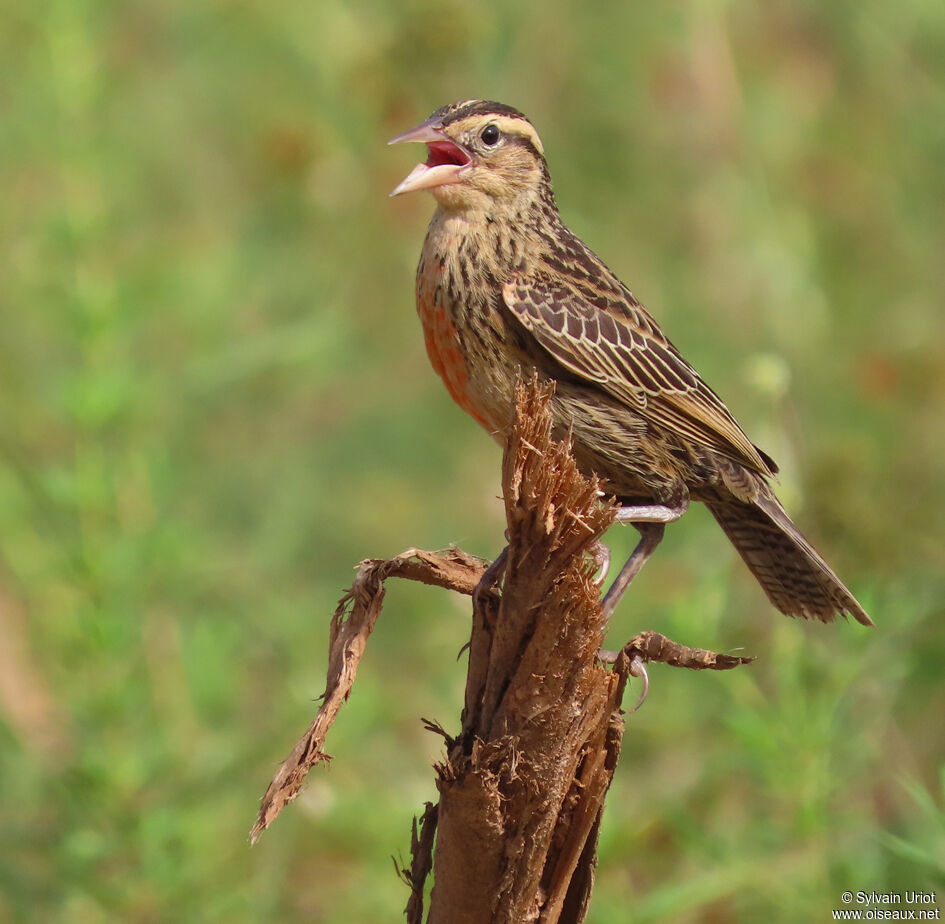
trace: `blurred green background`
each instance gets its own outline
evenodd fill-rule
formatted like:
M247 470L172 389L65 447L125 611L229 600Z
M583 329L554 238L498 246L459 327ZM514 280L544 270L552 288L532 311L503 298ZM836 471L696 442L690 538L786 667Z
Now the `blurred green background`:
M804 625L778 617L703 509L676 525L615 618L613 644L649 627L689 644L758 654L752 668L709 677L654 666L648 705L632 718L606 816L591 922L826 921L843 890L945 889L945 410L945 6L938 0L651 4L342 0L245 2L1 2L0 21L0 921L399 921L407 896L389 857L408 852L410 819L435 792L430 764L441 752L420 715L458 729L469 602L430 588L393 585L352 696L327 744L335 759L251 851L247 837L262 791L310 717L323 686L328 618L358 559L450 544L490 557L502 546L497 447L452 405L427 363L413 305L413 272L433 200L386 196L423 154L384 143L453 98L492 97L524 109L541 131L564 217L630 285L781 468L783 500L873 615L878 627ZM615 556L630 549L633 531L613 531Z

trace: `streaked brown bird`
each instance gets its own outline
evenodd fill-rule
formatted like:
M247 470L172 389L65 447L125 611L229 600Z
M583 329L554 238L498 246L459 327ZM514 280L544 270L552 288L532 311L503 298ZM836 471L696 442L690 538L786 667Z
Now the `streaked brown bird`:
M664 525L684 514L691 498L705 503L776 607L785 614L829 622L839 613L871 626L867 613L789 518L768 482L778 469L773 460L749 440L721 400L685 360L630 291L600 259L561 222L540 137L524 115L512 107L491 101L468 100L441 107L425 122L390 141L426 143L428 155L391 194L430 189L438 202L418 261L417 305L431 362L457 404L502 443L512 416L514 383L522 370L537 370L541 378L556 383L552 406L557 433L572 435L575 457L581 470L599 475L621 504L620 520L633 523L641 532L641 541L603 601L608 614L663 535Z

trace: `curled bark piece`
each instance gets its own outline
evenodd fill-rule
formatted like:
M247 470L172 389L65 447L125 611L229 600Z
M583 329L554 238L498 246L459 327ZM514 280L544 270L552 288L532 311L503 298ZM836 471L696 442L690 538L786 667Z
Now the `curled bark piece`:
M325 739L342 705L350 693L369 637L381 611L385 591L383 582L392 577L400 577L469 594L473 592L486 568L487 563L458 549L430 552L412 548L389 560L372 559L361 562L351 588L341 598L331 620L327 682L322 704L309 728L280 767L262 799L258 816L249 837L254 844L260 835L297 795L309 770L318 763L332 759L323 750Z

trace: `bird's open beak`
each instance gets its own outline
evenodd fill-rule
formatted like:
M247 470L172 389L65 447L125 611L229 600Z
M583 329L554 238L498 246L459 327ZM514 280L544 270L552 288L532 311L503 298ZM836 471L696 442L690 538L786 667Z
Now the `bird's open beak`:
M419 142L427 144L429 154L425 163L418 164L411 172L389 195L394 196L413 191L427 189L460 182L463 171L471 165L472 159L470 152L446 135L439 119L431 119L391 139L388 143Z

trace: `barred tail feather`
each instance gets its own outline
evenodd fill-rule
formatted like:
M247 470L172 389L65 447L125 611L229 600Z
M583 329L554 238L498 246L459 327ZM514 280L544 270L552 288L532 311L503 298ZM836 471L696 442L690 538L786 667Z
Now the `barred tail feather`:
M775 606L786 615L831 622L838 614L853 617L863 625L872 626L872 622L861 606L823 559L798 530L775 497L762 495L753 503L747 503L731 498L709 501L707 506Z

